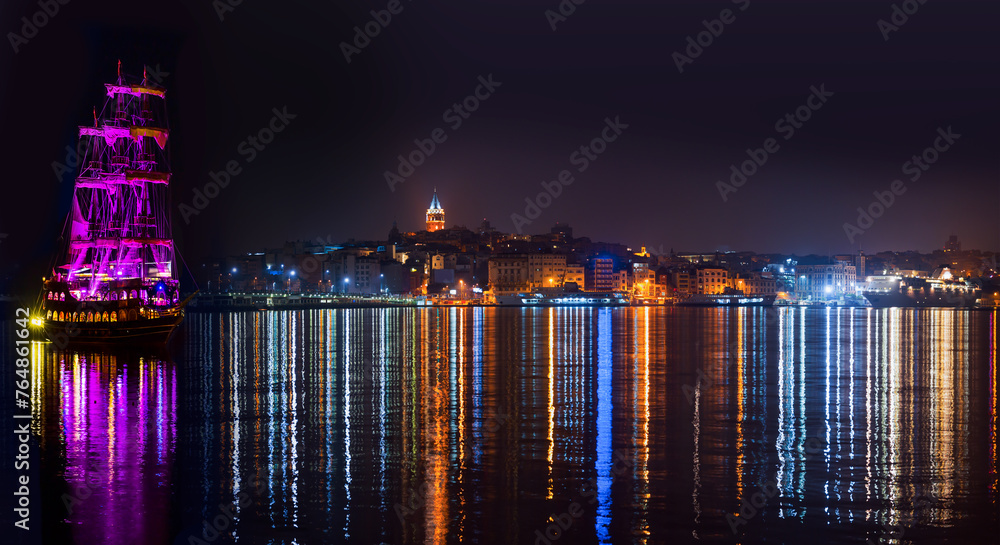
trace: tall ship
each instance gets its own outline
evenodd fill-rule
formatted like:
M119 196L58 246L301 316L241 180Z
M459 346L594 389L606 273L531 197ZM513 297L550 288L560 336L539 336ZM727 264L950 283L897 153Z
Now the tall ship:
M981 290L973 284L963 279L954 279L948 268L939 268L931 276L905 276L901 274L887 274L868 277L862 292L874 308L903 307L974 307L981 295Z
M183 319L185 301L180 301L170 220L168 135L165 89L151 81L144 72L142 79L123 77L119 61L117 81L105 84L107 98L100 114L95 109L93 126L79 126L79 169L52 276L43 280L38 318L48 339L79 343L163 344Z

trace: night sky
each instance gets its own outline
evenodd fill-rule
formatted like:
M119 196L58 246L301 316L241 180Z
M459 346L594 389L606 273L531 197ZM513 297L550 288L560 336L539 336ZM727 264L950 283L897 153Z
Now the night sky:
M71 0L14 53L10 32L21 33L24 18L40 10L37 1L5 0L0 6L0 28L7 36L0 51L0 121L6 132L0 154L5 188L0 214L0 275L45 274L71 198L71 176L58 180L52 167L76 141L76 126L91 123L91 107L104 104L103 82L114 80L118 58L126 73L141 75L143 65L160 68L170 107L175 240L189 266L209 256L277 247L287 240L384 239L395 218L402 230L420 230L435 185L451 225L478 226L485 217L499 230L515 231L511 214L525 215L526 202L567 169L574 179L522 232L546 233L557 220L571 224L577 236L662 250L746 250L808 254L941 248L950 233L958 235L965 248L1000 249L998 162L1000 91L1000 3L928 0L884 37L878 20L892 24L893 2L765 2L758 0L678 2L562 1L566 20L558 20L559 1L402 1L386 26L347 62L342 45L390 3L245 0L218 16L218 1L102 2ZM187 224L177 208L235 159L243 170ZM907 189L852 245L843 228L899 178ZM439 128L446 139L392 192L384 175ZM770 137L778 147L746 182L723 200L718 184ZM958 136L915 181L903 166L949 128ZM275 108L296 116L253 156L239 145L271 123ZM706 25L722 32L679 70L678 60ZM453 111L490 76L496 84L465 119ZM578 150L603 133L616 136L583 170ZM793 131L777 122L803 105L810 118ZM814 86L829 93L814 111L806 106ZM620 134L605 131L606 119L621 121Z

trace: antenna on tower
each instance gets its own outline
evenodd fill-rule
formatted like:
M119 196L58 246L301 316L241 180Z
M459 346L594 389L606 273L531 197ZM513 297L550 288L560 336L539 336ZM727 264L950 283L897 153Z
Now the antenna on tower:
M117 65L117 73L119 80L121 77L121 61L119 58Z

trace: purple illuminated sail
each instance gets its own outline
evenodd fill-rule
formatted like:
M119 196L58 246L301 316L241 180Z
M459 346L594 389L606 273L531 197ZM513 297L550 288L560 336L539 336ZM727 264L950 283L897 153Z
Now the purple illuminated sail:
M82 154L64 234L64 248L51 277L44 283L42 315L45 332L54 342L91 343L127 342L144 343L165 341L182 319L184 303L180 301L169 212L170 174L165 90L145 78L134 80L120 74L114 83L105 84L107 99L99 114L95 109L94 125L78 128Z

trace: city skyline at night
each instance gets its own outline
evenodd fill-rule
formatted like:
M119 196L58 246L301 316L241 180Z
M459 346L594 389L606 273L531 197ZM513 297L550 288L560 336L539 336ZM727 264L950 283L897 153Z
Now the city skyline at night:
M403 9L347 63L341 50L379 9L359 6L281 8L247 3L218 14L211 4L181 3L185 10L157 12L155 26L135 27L152 8L130 5L108 20L103 12L63 7L45 28L0 63L8 81L48 81L57 66L60 86L11 86L0 94L8 125L46 127L33 147L0 151L14 178L40 181L21 188L32 207L3 206L0 227L5 276L41 273L65 214L71 176L53 166L66 163L75 126L88 124L90 107L101 99L94 90L120 60L129 74L148 69L170 89L173 149L173 213L179 250L190 260L298 239L332 236L338 240L378 238L392 218L415 229L432 189L448 195L449 223L472 226L487 218L500 230L515 232L517 219L543 193L560 193L521 232L529 233L561 220L598 239L655 247L828 254L856 251L929 250L954 233L973 249L1000 250L1000 230L977 222L995 215L1000 198L995 172L997 66L986 2L960 2L923 6L886 39L878 21L892 18L891 5L815 1L794 5L741 1L710 6L694 3L610 5L588 1L552 27L544 7L526 3L469 7L401 3ZM39 8L32 2L5 3L12 33ZM195 215L181 213L180 204L193 205L211 182L232 180ZM868 210L881 194L894 200L869 226L857 209ZM940 131L960 135L947 151L929 154ZM61 53L80 40L80 62L65 63ZM330 26L325 44L309 40L317 25ZM607 119L625 126L618 135L607 130ZM675 53L691 59L678 70ZM905 185L905 194L891 189L896 179ZM404 180L387 184L387 172ZM862 235L844 225L861 225Z
M0 114L4 197L0 202L0 481L10 545L240 545L547 545L781 544L951 545L991 542L1000 526L1000 421L997 408L1000 319L1000 3L994 0L352 0L338 2L212 0L5 0L0 3Z

